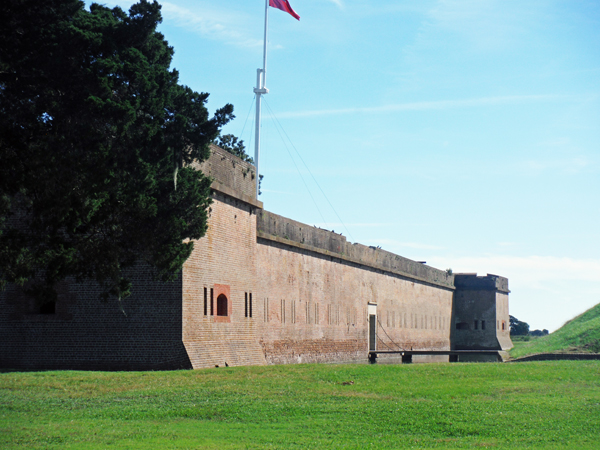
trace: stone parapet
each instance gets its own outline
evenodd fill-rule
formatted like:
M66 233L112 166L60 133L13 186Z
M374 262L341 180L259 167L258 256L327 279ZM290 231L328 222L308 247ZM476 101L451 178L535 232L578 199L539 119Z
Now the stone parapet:
M454 275L454 284L457 289L468 290L489 290L510 293L508 286L508 279L499 275L488 274L485 276L477 276L477 274L471 273L458 273Z
M446 272L377 248L347 242L346 238L340 234L301 223L261 209L257 215L257 237L278 242L305 250L339 259L404 277L411 280L434 285L449 289L454 289L454 276Z
M258 207L262 208L262 203L257 200L256 195L256 170L254 166L238 157L211 143L210 147L211 153L210 157L201 163L196 162L192 163L192 167L202 172L213 179L213 183L212 188L233 197Z

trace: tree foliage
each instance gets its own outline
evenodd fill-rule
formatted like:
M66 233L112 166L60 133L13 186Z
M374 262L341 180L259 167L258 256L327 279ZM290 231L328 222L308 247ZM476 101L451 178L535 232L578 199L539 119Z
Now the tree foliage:
M530 336L539 337L545 336L549 334L549 331L546 329L541 330L537 329L536 330L530 331L529 334Z
M510 336L527 336L529 333L529 329L530 327L528 323L520 321L515 317L511 315L509 316L510 320Z
M194 240L206 232L210 180L185 164L209 157L208 145L218 136L220 128L234 116L231 104L220 109L210 118L205 106L208 95L178 84L178 72L170 69L173 50L156 28L161 21L160 5L142 0L127 11L92 4L88 12L79 0L3 0L0 13L0 283L16 282L43 302L55 298L54 284L67 277L97 280L105 289L104 295L127 296L131 286L122 271L140 261L149 263L162 281L174 278L191 252Z
M246 152L244 142L243 140L240 140L235 136L231 134L227 134L218 137L214 142L217 145L228 152L233 154L243 160L252 164L254 163L253 158L249 156Z

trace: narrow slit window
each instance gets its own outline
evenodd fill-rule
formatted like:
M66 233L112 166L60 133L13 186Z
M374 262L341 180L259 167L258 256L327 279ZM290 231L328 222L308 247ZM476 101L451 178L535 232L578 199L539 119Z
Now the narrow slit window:
M245 317L248 317L248 294L246 291L245 296Z
M249 317L252 318L253 316L253 310L252 297L252 293L249 293Z
M203 297L204 302L203 306L204 306L203 310L204 316L207 316L208 308L207 292L207 288L205 287L204 286L203 292L204 296Z
M264 298L263 315L264 313L264 322L269 322L269 300L268 298Z
M213 302L214 296L214 291L212 287L210 290L210 315L213 316L214 314L214 300Z

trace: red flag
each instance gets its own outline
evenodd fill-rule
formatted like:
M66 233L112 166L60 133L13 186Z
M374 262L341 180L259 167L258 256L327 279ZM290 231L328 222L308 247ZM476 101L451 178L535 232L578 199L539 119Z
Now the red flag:
M300 20L300 16L292 9L288 1L289 0L269 0L269 6L276 8L288 13L298 20Z

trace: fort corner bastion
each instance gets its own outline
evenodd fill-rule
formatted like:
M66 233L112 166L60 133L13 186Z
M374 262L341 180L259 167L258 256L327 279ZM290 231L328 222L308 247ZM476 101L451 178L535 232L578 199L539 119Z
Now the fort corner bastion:
M41 309L13 285L0 294L0 368L22 369L158 370L223 366L324 362L367 361L368 350L509 350L508 279L495 275L451 274L383 250L348 242L344 236L268 212L256 197L255 167L218 147L212 145L210 158L195 167L213 178L208 234L197 242L177 281L168 284L152 280L149 268L141 265L129 271L134 285L132 295L124 301L125 316L113 302L100 302L99 288L92 283L63 282L59 287L57 303ZM443 356L415 356L414 361L449 360Z

